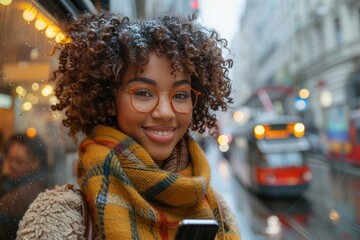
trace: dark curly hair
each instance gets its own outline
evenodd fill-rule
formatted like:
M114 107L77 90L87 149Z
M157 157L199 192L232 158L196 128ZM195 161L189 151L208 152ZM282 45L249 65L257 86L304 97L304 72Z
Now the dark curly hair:
M64 26L65 31L71 39L71 42L61 44L56 48L60 51L59 60L59 66L50 81L56 81L55 94L60 101L56 104L51 106L53 110L65 110L65 117L62 122L64 126L69 128L69 136L76 140L79 132L89 135L97 124L110 125L108 116L115 100L115 91L121 86L122 76L130 64L134 63L138 66L148 63L149 52L165 55L169 58L174 72L184 70L190 73L192 88L202 92L194 109L191 130L203 133L208 130L211 135L216 135L217 123L215 111L219 110L226 111L233 100L230 96L231 92L231 85L228 75L234 61L223 57L223 49L229 50L225 39L220 38L219 34L214 30L210 30L196 22L195 15L187 18L164 15L153 19L143 20L131 20L126 17L120 17L108 12L102 12L98 14L84 13L75 20L68 21Z

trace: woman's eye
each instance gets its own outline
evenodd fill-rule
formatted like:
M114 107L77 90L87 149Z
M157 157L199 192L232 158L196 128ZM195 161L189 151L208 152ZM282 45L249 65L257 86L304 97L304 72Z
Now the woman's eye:
M138 97L153 97L154 95L152 91L151 90L142 88L143 89L138 89L134 91L134 95Z
M188 91L183 91L177 92L174 94L174 98L179 100L183 100L187 99L191 96L190 91L190 90Z

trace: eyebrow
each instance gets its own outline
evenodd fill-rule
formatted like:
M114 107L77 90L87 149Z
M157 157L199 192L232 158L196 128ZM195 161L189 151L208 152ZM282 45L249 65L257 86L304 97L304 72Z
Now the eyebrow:
M157 85L157 82L154 80L149 78L143 77L137 77L130 79L127 84L131 83L132 82L141 82L155 86ZM180 79L182 80L178 80L172 84L174 88L175 87L180 86L184 84L188 84L191 85L191 82L187 79Z

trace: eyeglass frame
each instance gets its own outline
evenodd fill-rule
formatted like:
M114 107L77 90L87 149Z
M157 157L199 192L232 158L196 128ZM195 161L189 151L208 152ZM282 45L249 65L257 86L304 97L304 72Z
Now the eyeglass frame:
M137 86L127 89L119 89L120 91L128 93L130 96L130 101L133 108L135 110L138 112L143 113L148 113L152 111L158 106L160 99L160 93L167 93L169 99L170 105L173 111L178 114L187 114L191 112L195 107L197 103L198 97L201 93L202 94L201 92L191 87L187 87L181 86L176 88L172 91L160 91L155 87L147 85L139 85L141 86ZM155 89L158 94L157 102L151 110L144 112L145 111L140 111L136 108L134 106L132 98L134 95L134 91L137 89L142 88L140 87ZM191 109L187 112L180 112L176 110L171 99L172 96L175 96L169 93L177 92L175 91L179 89L189 89L195 93L195 101Z

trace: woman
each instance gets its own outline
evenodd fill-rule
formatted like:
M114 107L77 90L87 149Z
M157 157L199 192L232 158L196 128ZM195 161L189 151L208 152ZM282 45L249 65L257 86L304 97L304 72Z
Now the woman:
M43 141L38 137L31 138L24 134L16 134L10 137L5 145L4 153L4 161L1 167L0 184L0 239L13 239L16 237L16 233L20 219L22 218L28 207L38 194L46 189L47 185L46 175L47 159L47 151Z
M60 48L60 64L52 79L56 84L55 94L59 100L52 110L65 110L64 126L69 128L69 134L76 142L82 133L86 135L79 147L79 158L76 169L79 185L89 207L98 238L103 239L173 239L178 228L179 221L186 219L215 219L220 226L216 239L239 239L239 233L233 218L224 201L215 193L210 184L210 169L204 153L191 136L191 131L203 133L207 130L216 131L216 115L212 112L220 109L225 111L232 102L230 81L228 77L228 70L233 61L222 58L222 51L227 45L226 40L220 39L217 33L197 24L195 20L168 16L147 20L131 20L103 12L99 14L84 14L66 25L71 41ZM34 226L33 221L25 217L18 237L26 236L25 232ZM59 192L67 192L64 188Z

